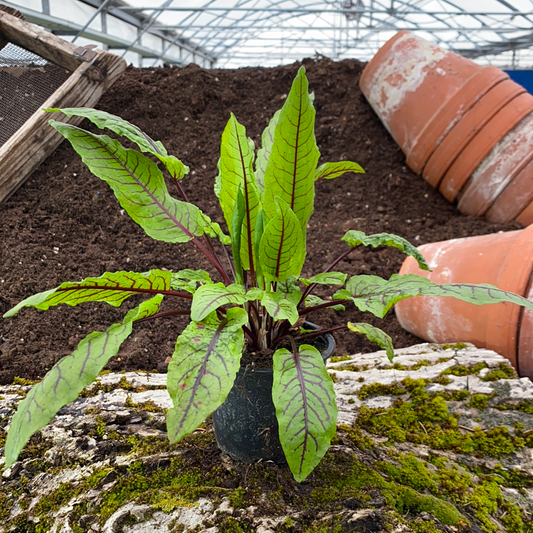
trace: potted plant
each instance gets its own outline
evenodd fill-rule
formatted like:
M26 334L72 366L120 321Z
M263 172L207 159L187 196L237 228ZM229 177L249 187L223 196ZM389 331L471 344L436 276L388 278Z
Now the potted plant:
M191 242L209 261L220 282L204 270L152 270L148 272L110 272L78 282L63 283L59 287L27 298L5 314L9 318L28 305L43 310L59 304L75 305L98 300L117 307L134 294L150 297L128 312L122 322L111 325L106 331L89 333L72 354L59 361L20 403L11 423L5 447L6 467L12 465L31 435L47 424L61 407L74 400L84 388L92 383L137 323L162 317L190 315L191 323L179 334L166 379L173 406L166 415L169 440L175 443L196 429L205 418L222 406L232 389L244 355L251 353L273 371L271 397L275 411L281 449L297 482L306 478L327 451L336 427L337 411L333 384L314 340L330 332L306 325L306 319L314 311L351 304L382 318L397 301L416 295L444 295L479 304L510 301L533 309L533 305L525 299L487 285L436 284L417 275L393 276L388 280L363 274L350 277L333 269L358 246L393 246L414 257L423 270L429 268L417 249L401 237L388 234L366 235L356 230L348 231L343 238L348 250L324 270L307 279L299 277L306 257L306 228L313 210L315 181L363 170L354 162L327 163L317 167L320 154L315 142L313 97L309 92L304 67L300 68L283 108L275 114L262 136L262 146L256 155L243 127L232 114L222 135L219 173L214 185L230 236L189 201L181 183L189 169L141 130L120 118L92 109L62 109L64 115L86 117L100 128L106 128L134 143L140 151L123 147L118 140L52 120L51 125L68 139L92 172L111 186L123 209L153 238L174 243ZM390 336L367 323L347 323L344 327L365 336L385 349L390 360L394 356ZM158 164L167 170L181 197L180 201L170 195ZM317 285L338 287L331 299L323 300L313 293ZM163 298L187 303L189 308L159 311ZM277 426L269 438L277 439Z

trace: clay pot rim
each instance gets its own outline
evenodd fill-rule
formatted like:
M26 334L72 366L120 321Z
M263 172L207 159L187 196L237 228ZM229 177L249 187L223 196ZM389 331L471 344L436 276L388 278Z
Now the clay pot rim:
M446 136L428 159L422 174L425 180L435 188L440 186L450 168L468 145L485 126L493 119L495 115L521 95L525 93L525 89L508 78L497 84L473 105L454 126L448 132Z
M526 116L533 111L533 97L528 93L522 93L499 110L487 123L484 128L475 135L452 164L446 173L440 185L439 190L448 201L453 203L472 174L496 144L506 135Z
M512 213L504 217L498 216L495 212L500 209L499 205L503 202L508 206L507 195L515 196L512 192L513 187L517 185L521 179L527 179L528 176L533 174L533 153L531 156L515 176L500 193L489 208L485 213L485 217L491 222L506 223L517 219L533 201L533 189L525 201L520 205L516 206Z
M481 176L473 183L472 174L463 187L462 191L458 195L458 209L465 214L475 216L482 216L486 214L503 194L505 191L515 180L529 164L533 162L533 137L531 143L531 150L519 161L513 166L512 170L505 178L506 183L499 193L495 197L482 200L478 195L477 191L483 188L486 180L486 176ZM533 112L526 116L523 120L533 119ZM477 205L474 210L471 208Z
M507 74L494 66L488 66L475 74L447 101L443 103L441 107L419 135L420 142L417 141L407 156L406 163L414 172L421 172L434 152L451 130L465 115L483 97L494 87L501 82L510 78Z

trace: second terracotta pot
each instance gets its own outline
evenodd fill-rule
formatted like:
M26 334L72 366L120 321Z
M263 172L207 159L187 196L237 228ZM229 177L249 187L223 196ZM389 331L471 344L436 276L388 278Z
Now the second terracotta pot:
M479 74L485 69L468 59L446 50L407 31L401 31L384 44L365 68L361 76L360 83L361 90L380 119L407 156L421 143L427 145L416 148L418 155L413 155L410 159L429 156L442 133L442 126L446 128L455 111L450 114L450 102L454 102L460 113L462 100L453 97L474 78L482 83L471 82L475 92L484 91L501 76L490 69L485 77ZM441 120L436 121L441 125L435 130L426 130L436 116L445 115L447 119L443 125ZM470 99L475 99L476 95L472 98L471 91L467 91Z
M486 283L520 295L527 295L533 264L533 225L523 230L453 240L423 245L419 249L428 262L432 272L421 271L415 260L410 257L403 264L399 274L418 274L438 283ZM478 306L448 297L413 297L399 302L395 307L396 315L402 327L425 340L439 343L470 342L478 347L492 349L505 357L520 371L520 355L517 349L521 321L524 314L522 307L509 303L503 303ZM533 372L533 363L529 366Z

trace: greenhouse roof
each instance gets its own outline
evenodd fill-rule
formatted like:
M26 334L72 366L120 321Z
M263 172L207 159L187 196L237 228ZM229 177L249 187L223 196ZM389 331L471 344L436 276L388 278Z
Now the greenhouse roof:
M384 42L400 30L406 29L479 62L510 68L533 68L533 0L404 0L165 0L17 0L5 4L20 7L28 20L47 26L53 31L93 42L99 37L101 42L125 55L133 53L140 57L142 66L167 62L182 64L194 61L204 66L235 67L254 65L272 66L292 62L306 57L325 56L338 60L347 58L370 59ZM135 29L128 34L119 24L103 23L106 16ZM78 19L62 15L67 5L82 16ZM40 11L45 20L38 20Z

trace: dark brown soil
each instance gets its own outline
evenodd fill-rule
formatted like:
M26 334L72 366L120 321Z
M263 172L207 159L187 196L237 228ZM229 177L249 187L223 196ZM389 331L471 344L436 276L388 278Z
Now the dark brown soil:
M308 258L302 275L309 276L322 270L347 248L340 240L347 229L359 229L367 233L388 231L401 235L416 244L519 228L519 224L495 225L481 219L466 217L405 166L405 158L357 88L363 64L355 60L338 62L304 60L317 108L316 134L323 161L354 160L366 168L366 174L346 176L317 184L317 202L308 235ZM77 280L115 270L145 271L152 268L204 268L208 266L190 245L174 245L153 241L124 214L107 185L91 175L67 143L63 144L0 209L0 312L5 312L26 296L55 287L65 280ZM138 125L191 167L191 173L183 182L190 199L214 219L223 220L213 190L221 134L232 110L257 144L270 117L280 107L300 64L268 69L204 70L193 64L185 68L129 69L103 98L98 106ZM74 349L83 336L96 329L101 330L122 318L124 311L97 304L88 304L73 308L56 308L45 313L27 308L14 318L0 321L0 383L10 383L15 376L34 379L41 377L56 361ZM156 369L170 354L183 322L164 319L139 325L117 359L109 365L114 369ZM399 270L404 258L397 249L357 250L337 267L351 275L365 273L388 277ZM343 313L329 311L308 318L326 327L364 319L385 329L392 337L396 348L414 344L420 340L402 330L392 312L382 321L350 309ZM337 333L339 354L374 351L376 347L355 334Z

